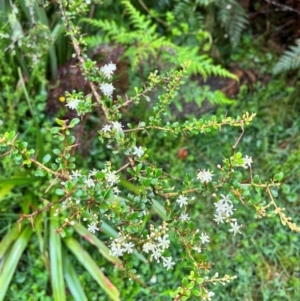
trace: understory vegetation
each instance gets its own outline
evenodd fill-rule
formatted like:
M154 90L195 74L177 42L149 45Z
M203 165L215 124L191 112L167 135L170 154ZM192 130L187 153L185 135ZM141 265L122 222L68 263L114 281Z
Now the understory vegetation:
M0 301L41 300L150 300L211 300L288 301L298 300L300 293L300 183L300 116L300 34L298 28L300 12L296 2L281 3L276 1L172 0L153 1L67 0L44 1L26 0L5 0L0 2L0 262Z

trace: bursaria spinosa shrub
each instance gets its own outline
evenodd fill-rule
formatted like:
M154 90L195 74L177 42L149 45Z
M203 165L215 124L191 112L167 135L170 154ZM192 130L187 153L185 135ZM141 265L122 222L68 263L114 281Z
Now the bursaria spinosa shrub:
M179 263L185 265L181 283L169 295L175 300L185 300L194 295L206 300L213 299L213 284L224 284L235 279L235 275L222 275L222 271L214 271L205 256L206 248L211 242L210 233L201 229L201 223L196 223L189 210L198 202L208 202L213 205L214 211L200 214L210 214L210 218L221 231L227 231L228 236L238 236L247 225L240 222L237 212L250 209L259 217L278 216L283 224L296 232L300 229L275 201L274 197L277 193L283 174L279 173L268 181L262 181L251 166L256 160L249 154L242 154L238 150L244 132L255 117L254 113L243 113L238 117L213 116L209 119L194 119L181 122L167 122L164 114L184 82L187 70L194 62L186 61L180 68L161 74L155 71L150 73L147 81L143 87L137 87L131 97L115 96L114 75L117 69L115 62L104 64L99 68L86 55L83 41L79 28L72 23L73 18L77 12L70 9L65 1L58 1L59 8L80 67L89 85L90 93L86 95L82 92L66 91L66 107L76 113L78 117L71 120L56 119L56 125L50 129L53 139L61 145L38 161L38 149L30 149L27 142L20 140L14 131L8 131L0 135L1 154L7 156L22 168L29 169L37 177L47 178L48 186L41 201L41 206L29 214L23 214L19 222L29 219L33 225L36 217L43 211L52 209L60 222L56 235L64 236L67 228L82 224L93 234L97 236L102 230L103 223L108 224L118 232L118 236L107 240L106 244L110 250L110 255L119 259L117 266L125 275L134 280L139 280L138 271L133 271L129 263L136 252L144 256L153 265L159 265L171 274ZM210 169L204 163L195 167L195 172L175 176L153 162L146 145L143 145L143 137L159 132L165 135L176 137L182 135L187 137L209 135L214 132L221 134L224 127L238 128L239 132L232 144L232 153ZM110 154L110 159L102 163L103 168L80 169L81 163L76 154L77 142L75 138L79 125L91 115L100 119L102 125L97 137ZM148 98L159 88L160 93L151 106L148 119L124 124L121 113L126 109L139 105L140 101ZM127 181L133 188L134 193L123 184ZM173 250L179 246L183 251L179 254ZM216 147L222 147L215 139ZM83 9L87 5L82 1ZM53 194L57 198L53 202Z

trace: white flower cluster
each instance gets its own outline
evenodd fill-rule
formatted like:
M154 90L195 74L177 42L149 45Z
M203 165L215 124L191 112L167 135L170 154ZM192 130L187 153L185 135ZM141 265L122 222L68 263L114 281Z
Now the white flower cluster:
M112 97L113 91L115 89L111 83L103 83L100 85L100 89L104 95L108 97Z
M107 124L103 126L102 130L104 133L108 133L113 130L114 130L118 133L123 133L123 126L120 122L116 121L117 122L112 122L112 124Z
M230 224L232 228L229 231L233 233L235 235L238 231L239 233L239 228L242 226L237 224L236 219L230 217L232 216L235 209L229 195L225 196L226 195L221 194L221 197L219 201L214 204L216 208L216 212L214 216L214 221L216 221L219 225L219 223L223 223L226 221L230 221L231 223Z
M142 246L142 251L148 254L151 254L150 259L151 260L155 259L158 263L162 259L163 266L168 270L172 268L175 264L172 260L172 256L166 257L162 255L165 250L169 248L170 244L169 236L165 233L168 229L164 222L164 225L159 227L159 229L155 229L151 224L150 230L150 234L148 234L146 239ZM122 256L126 253L133 253L135 246L130 240L130 236L126 235L121 234L121 235L112 241L110 248L111 249L110 254L113 256L118 257Z
M103 74L106 79L110 79L116 69L116 65L112 63L109 63L100 68L100 70ZM111 83L101 83L100 85L100 89L104 95L108 97L112 97L113 91L115 89Z
M100 71L104 74L105 78L109 79L111 78L113 74L116 69L116 65L111 62L112 63L107 64L100 68Z
M110 254L113 256L118 257L122 256L126 253L130 254L133 253L135 247L133 243L129 240L129 236L127 235L120 235L112 241L110 248L111 249Z
M88 173L88 175L82 175L80 171L74 171L69 175L71 179L77 183L80 177L86 186L87 188L91 188L95 187L97 183L101 185L103 189L112 189L115 194L117 195L121 192L120 191L117 187L112 187L116 184L119 183L119 176L116 171L112 171L110 162L108 162L107 161L106 168L100 171L96 169L95 168ZM88 231L95 233L95 231L99 231L99 230L96 225L98 224L94 221L97 221L97 216L89 220L93 221L88 226ZM98 173L104 174L104 180L99 183L99 179L98 181L97 176ZM80 200L79 199L75 199L76 204L80 204Z
M115 171L107 171L105 175L105 178L109 186L112 186L116 184L120 181L119 179L119 175L115 173L117 172Z
M207 171L205 170L200 170L198 174L197 173L197 178L198 180L199 178L200 182L204 183L208 183L212 181L212 179L213 173L208 170Z
M69 109L76 110L80 102L80 100L78 99L70 99L72 100L68 100L66 106L67 107L69 107Z

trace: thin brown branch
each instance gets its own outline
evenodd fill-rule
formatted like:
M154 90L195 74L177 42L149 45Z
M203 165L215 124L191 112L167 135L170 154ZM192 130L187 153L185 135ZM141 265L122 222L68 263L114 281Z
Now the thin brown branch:
M82 70L85 64L85 60L81 54L81 50L76 38L72 33L72 29L70 25L68 17L65 12L63 5L60 2L60 9L62 14L65 19L66 25L68 31L68 35L70 36L73 47L80 64ZM101 98L94 83L89 80L88 79L88 83L92 91L92 93L103 112L105 116L105 119L108 120L108 113L107 109L104 104L101 100Z

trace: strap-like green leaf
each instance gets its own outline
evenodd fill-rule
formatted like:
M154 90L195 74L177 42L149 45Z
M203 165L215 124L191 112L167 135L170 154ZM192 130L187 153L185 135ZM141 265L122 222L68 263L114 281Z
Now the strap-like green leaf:
M55 209L51 209L50 232L50 242L49 240L50 248L50 259L51 277L51 281L54 301L65 301L66 299L65 285L64 281L63 268L62 252L61 241L61 237L56 231L59 227L58 219L54 217L54 213Z
M111 299L111 300L118 301L120 300L119 295L119 291L103 273L95 262L89 254L82 247L76 240L70 237L63 240L66 245L90 274L97 282Z
M64 273L66 281L66 282L75 301L86 301L88 300L86 295L83 289L75 271L70 261L66 251L67 250L63 249L63 261Z
M19 233L17 225L14 225L4 237L1 241L0 244L0 260L2 259L10 246L17 238Z
M73 227L76 232L92 244L96 246L101 254L108 260L113 263L117 265L121 265L122 263L123 262L119 259L110 255L109 253L110 251L108 247L104 245L104 243L100 241L97 237L90 232L83 226L79 224L75 224Z
M4 261L2 265L2 267L0 271L0 301L4 300L6 293L19 261L21 256L23 252L27 246L30 238L32 234L32 230L30 226L26 226L14 243L10 251L6 254L7 256L3 259Z

